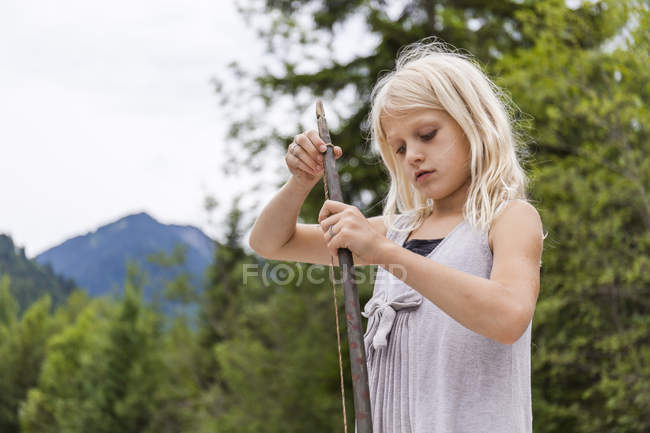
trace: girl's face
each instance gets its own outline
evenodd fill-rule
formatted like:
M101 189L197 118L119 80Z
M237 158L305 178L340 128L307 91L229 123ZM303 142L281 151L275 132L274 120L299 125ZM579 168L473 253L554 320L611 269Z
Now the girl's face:
M470 183L470 148L468 140L457 122L444 110L428 109L420 109L398 116L382 116L382 123L390 150L393 152L404 173L423 196L433 199L440 204L462 203ZM416 176L421 170L434 172L421 176Z

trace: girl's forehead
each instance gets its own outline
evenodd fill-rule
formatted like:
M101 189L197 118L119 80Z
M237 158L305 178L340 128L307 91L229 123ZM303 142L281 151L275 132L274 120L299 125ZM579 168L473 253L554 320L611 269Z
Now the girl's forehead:
M398 112L392 111L383 111L380 117L380 120L384 129L389 128L409 127L420 123L433 122L446 122L450 117L446 111L438 109L412 109Z

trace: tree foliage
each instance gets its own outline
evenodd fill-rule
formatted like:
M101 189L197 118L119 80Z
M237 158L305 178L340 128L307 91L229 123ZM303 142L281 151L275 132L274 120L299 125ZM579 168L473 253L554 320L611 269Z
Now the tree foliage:
M55 274L49 264L42 265L26 257L24 249L16 247L9 236L0 233L0 277L6 276L11 279L10 289L18 304L18 313L21 314L42 295L49 294L51 299L51 309L61 304L77 286L73 280Z
M644 431L650 428L649 310L650 272L650 142L648 138L649 62L647 2L627 1L566 2L559 0L504 2L444 1L412 1L396 7L394 2L368 1L273 1L247 2L243 9L253 25L261 15L274 18L272 25L260 25L260 35L265 37L276 64L261 73L239 74L250 79L245 99L260 98L260 112L233 122L232 138L249 144L246 162L254 167L255 160L274 148L286 149L291 136L306 128L302 123L274 125L270 113L292 104L286 115L299 119L319 95L335 107L334 142L345 150L339 164L346 202L356 205L369 217L381 211L376 205L384 196L388 182L369 150L364 122L369 108L369 90L382 71L391 69L399 47L432 35L475 55L495 81L519 107L517 128L531 157L524 165L532 181L529 195L541 214L546 233L541 289L533 325L532 364L534 431ZM341 61L331 49L347 24L356 18L364 24L367 38L377 41L368 50ZM323 199L321 191L313 190L301 212L303 220L315 220ZM262 136L250 136L251 124L268 128ZM228 88L220 87L220 94L228 94Z
M488 72L520 107L519 126L531 156L525 167L532 179L530 197L540 212L546 233L541 288L533 322L532 363L533 420L535 432L641 432L650 430L650 252L649 43L650 12L647 2L623 1L569 2L558 0L523 1L317 1L259 0L239 3L243 13L269 45L275 64L256 72L239 69L241 89L222 87L220 95L233 107L232 138L245 144L242 165L252 164L285 147L303 125L273 124L274 110L298 118L316 95L330 102L333 140L345 150L338 162L346 198L370 216L380 212L376 205L385 193L387 179L365 144L363 122L368 110L369 91L382 70L391 69L398 47L433 34L476 55ZM342 429L337 348L331 287L327 268L264 260L245 251L243 212L237 200L223 224L227 229L224 241L218 245L202 291L181 278L169 283L166 294L183 303L196 302L200 310L194 327L186 316L170 317L142 300L143 272L130 266L125 292L119 299L91 298L81 291L73 292L54 310L51 295L36 296L22 314L13 276L0 277L0 432L275 432L332 431ZM331 51L352 23L362 24L371 47L344 58ZM317 187L302 208L301 218L314 221L324 197ZM358 286L362 306L372 293L372 267L364 267L366 281ZM182 251L151 258L162 267L182 265ZM349 427L353 425L350 377L345 377ZM347 345L343 339L344 372L349 372Z

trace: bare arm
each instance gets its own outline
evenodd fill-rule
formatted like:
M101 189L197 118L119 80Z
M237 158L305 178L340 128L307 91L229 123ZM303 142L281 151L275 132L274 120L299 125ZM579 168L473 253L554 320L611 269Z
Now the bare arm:
M311 130L296 136L285 157L288 167L292 174L289 180L265 207L254 224L249 240L250 247L260 255L268 259L302 262L327 265L331 265L331 258L321 224L296 224L301 206L311 190L323 175L323 159L320 153L325 151L325 143L321 140L316 131ZM385 236L386 230L382 216L367 219L375 230ZM367 265L372 263L365 263L353 254L354 265ZM341 148L334 145L334 155L337 160L342 154ZM338 254L334 259L334 265L338 267Z
M249 244L253 250L261 256L268 259L300 262L327 265L331 265L331 258L321 224L298 224L297 220L301 206L311 189L294 182L290 179L263 210L255 223L249 239ZM385 236L387 230L382 216L367 218L375 230ZM370 265L370 263L365 263L357 256L353 255L354 266ZM339 265L337 255L333 261L335 266Z
M394 244L388 243L381 250L380 265L413 288L466 328L503 344L512 344L521 337L533 316L540 286L539 264L542 252L542 224L537 212L530 204L508 207L497 219L492 227L494 239L493 265L489 279L470 274L432 260Z
M260 255L267 257L284 245L293 235L301 206L311 190L323 175L323 157L321 153L325 151L325 144L315 130L310 130L295 136L285 155L285 160L289 170L292 174L288 181L266 206L256 221L249 239L249 245ZM342 155L341 147L335 146L334 151L335 159Z
M338 255L331 256L329 251L322 227L318 224L297 224L293 235L285 245L275 251L263 256L269 259L291 261L318 264L329 266L332 264L332 257L334 266L339 266ZM387 230L382 216L366 218L373 228L379 233L385 236ZM362 266L371 265L374 263L368 263L353 253L353 262L354 266Z
M288 181L265 207L255 222L249 240L249 244L252 249L263 257L269 258L291 239L296 229L296 224L300 209L311 188L300 183L292 176Z

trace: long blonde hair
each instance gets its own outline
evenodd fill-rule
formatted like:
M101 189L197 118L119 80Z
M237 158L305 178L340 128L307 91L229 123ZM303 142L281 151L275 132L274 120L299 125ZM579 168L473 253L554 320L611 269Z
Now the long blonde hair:
M458 124L468 139L471 153L471 182L462 215L475 228L481 230L488 229L504 203L513 199L527 200L526 191L528 180L524 171L520 165L517 153L524 153L522 140L511 125L514 121L513 114L516 108L509 98L483 73L480 66L470 56L451 49L445 44L437 40L429 41L425 39L402 48L398 54L395 69L380 78L371 92L372 107L368 118L372 143L381 156L390 176L390 189L384 201L383 215L388 227L397 231L413 231L431 214L435 205L434 200L424 198L399 168L399 163L387 143L381 120L383 114L404 114L417 109L444 109ZM402 228L395 227L396 211L409 214L410 224Z

